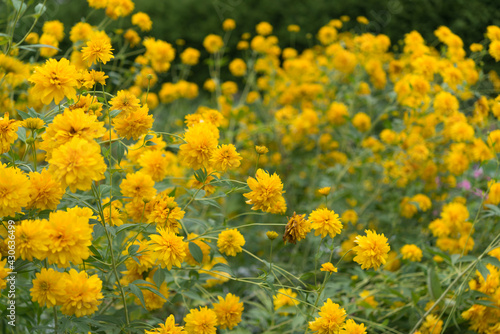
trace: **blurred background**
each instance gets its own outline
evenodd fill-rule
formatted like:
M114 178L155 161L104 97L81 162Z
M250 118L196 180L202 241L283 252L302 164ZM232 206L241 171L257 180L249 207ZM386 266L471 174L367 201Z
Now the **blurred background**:
M365 16L371 23L363 27L366 32L383 33L389 36L394 44L412 30L418 30L429 43L435 40L433 31L443 24L463 38L466 49L471 43L482 41L487 26L493 24L500 25L500 2L496 0L353 0L346 1L324 0L276 0L272 1L248 0L136 0L136 11L143 11L150 15L154 23L151 35L171 42L180 38L184 39L188 45L199 45L205 36L210 33L222 33L221 24L224 19L231 18L236 20L237 26L235 33L239 36L245 32L255 32L254 26L261 21L267 21L274 26L274 32L282 43L291 40L286 27L290 24L298 24L302 29L296 39L297 47L306 47L313 41L308 41L306 33L315 33L330 20L347 14L355 21L356 16ZM84 13L88 12L87 1L63 0L50 0L54 14L58 17L69 27Z

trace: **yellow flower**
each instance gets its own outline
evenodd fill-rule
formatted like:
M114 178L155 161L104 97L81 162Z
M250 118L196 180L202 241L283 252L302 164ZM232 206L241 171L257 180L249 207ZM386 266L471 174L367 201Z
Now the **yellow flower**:
M236 168L240 166L240 161L242 158L235 148L233 144L223 145L219 146L214 151L210 160L213 170L220 171L224 172L228 169L232 169Z
M338 270L332 263L328 262L323 264L322 263L322 268L319 270L332 273L334 272L337 272Z
M267 233L266 231L266 236L271 240L273 240L277 238L278 237L278 233L274 231L268 231Z
M180 55L182 63L191 66L193 66L197 64L199 60L200 55L199 51L193 48L189 47L184 50Z
M5 278L9 275L11 271L7 265L7 258L3 259L5 260L0 260L0 290L2 290L7 287L6 286L7 283Z
M64 193L60 183L54 180L52 174L50 174L46 168L41 173L33 172L29 173L30 181L30 192L29 196L30 198L29 207L36 208L42 210L50 209L51 210L55 210L60 202Z
M33 261L33 257L42 260L46 257L50 244L48 229L48 222L45 220L24 220L16 224L15 234L16 246L16 256L24 260Z
M299 304L300 303L296 300L297 294L298 293L293 292L291 288L285 289L281 288L275 296L273 296L273 301L274 309L277 310L282 307L287 306L294 306ZM285 315L288 313L279 313Z
M171 315L166 319L165 324L160 323L158 328L154 328L153 330L149 331L150 330L145 330L145 334L187 334L187 333L182 326L176 326L175 321L174 315Z
M118 19L120 17L124 17L129 15L133 10L135 6L135 4L130 0L107 0L106 5L106 15L113 19L114 20Z
M242 234L236 229L228 229L223 231L219 234L217 244L220 252L225 254L228 256L236 256L236 254L242 251L242 246L245 245L245 240Z
M419 330L423 334L438 334L442 332L443 322L443 321L439 319L436 315L430 314L425 318L425 319Z
M65 58L63 58L59 61L49 58L43 66L37 66L33 75L28 80L35 85L32 90L33 95L46 105L50 104L53 99L56 105L65 97L75 100L76 99L77 73L76 68Z
M489 53L497 62L500 61L500 40L494 40L496 41L492 41L489 46Z
M66 211L58 211L50 213L47 229L48 233L49 249L47 253L49 264L56 264L60 267L65 268L70 266L70 261L74 264L80 264L91 255L88 247L92 244L92 235L93 229L89 222L89 216L82 212L72 209Z
M215 53L219 51L224 45L224 43L221 37L217 35L212 34L208 34L205 38L203 42L203 45L208 52L211 53Z
M305 238L307 234L311 231L312 227L311 223L305 219L305 214L301 215L298 215L294 212L293 216L289 218L287 223L283 237L284 242L290 242L294 244L299 241Z
M332 302L330 298L328 298L326 303L321 307L321 311L319 313L320 318L315 318L315 321L309 322L309 327L314 333L325 334L337 334L343 326L345 321L346 313L344 309L340 307L340 305Z
M141 155L138 161L139 165L143 168L140 171L152 177L155 182L159 182L163 180L167 176L169 164L170 162L163 152L159 150L153 151L147 151Z
M36 302L41 306L52 307L56 305L60 305L64 296L65 273L59 272L51 268L50 269L42 268L40 273L37 273L35 278L32 283L33 287L30 289L32 300Z
M0 162L0 217L14 216L16 213L21 212L23 207L26 207L29 202L30 184L28 179L21 170L14 167L8 167Z
M269 149L265 146L255 146L255 149L258 154L261 155L265 154L269 152Z
M85 22L79 22L74 25L70 31L70 40L74 43L78 42L79 41L84 41L88 39L92 32L92 27L89 23Z
M339 334L366 334L366 327L362 324L356 324L354 320L350 319L348 319L345 324L344 327L340 330Z
M135 198L140 199L146 199L151 200L156 193L156 191L154 188L154 182L150 176L141 172L127 174L125 179L121 183L120 187L123 196Z
M365 230L366 236L357 236L354 242L358 245L354 249L357 255L354 259L354 261L360 264L362 269L367 269L372 268L377 269L381 264L385 264L387 259L390 248L387 242L387 238L382 234L379 235L374 232L370 230Z
M284 213L286 210L286 204L282 194L286 191L283 191L283 185L279 177L276 173L272 175L262 169L258 169L256 173L256 178L249 177L247 181L248 185L252 191L242 195L248 199L246 203L251 205L253 204L252 210L260 210L272 213Z
M365 132L369 130L371 126L371 120L369 116L365 113L361 112L358 112L353 118L352 120L352 124L361 132Z
M205 307L201 307L198 309L191 309L189 314L186 315L184 319L185 323L185 329L188 334L216 334L217 330L216 328L217 322L217 317L216 313L212 310Z
M59 42L63 41L64 34L64 27L63 23L57 20L52 20L54 21L46 21L43 26L42 29L43 33L46 34L52 35Z
M0 154L8 152L10 150L11 144L13 144L18 137L17 132L18 128L22 123L14 119L9 119L9 112L5 112L4 117L0 117Z
M353 226L354 225L356 224L358 220L358 216L355 210L350 209L345 211L344 211L341 216L342 221L346 222L344 223L348 223L351 222Z
M369 23L368 19L366 17L362 16L358 16L356 19L358 23L364 24L365 25Z
M45 58L49 58L55 56L58 52L59 43L54 35L48 34L42 34L39 40L39 44L51 46L52 47L41 47L40 50L40 56L44 57Z
M152 208L148 220L149 223L156 223L157 228L160 227L165 229L166 231L171 232L178 233L179 227L179 221L184 217L185 211L182 211L178 206L176 202L174 197L171 197L164 194L160 194L160 195L154 198L152 202Z
M230 64L229 65L229 69L232 74L237 77L243 76L246 74L247 68L245 61L239 58L235 58L237 59L232 60Z
M332 44L335 40L337 36L337 30L333 27L327 26L323 26L318 32L318 39L323 45L327 45Z
M260 23L256 25L256 31L259 35L266 36L271 34L273 30L273 29L272 25L267 22L260 22Z
M422 250L417 246L413 244L407 244L402 247L400 251L402 255L403 259L407 259L414 262L420 262L422 258Z
M188 129L184 135L184 139L187 143L180 146L179 154L184 164L196 170L203 167L208 168L210 165L210 160L214 151L216 150L218 141L214 133L211 129L211 126L204 123L200 123L194 125Z
M106 85L105 79L109 78L108 77L105 73L106 72L92 70L90 71L85 71L83 75L83 79L84 81L83 86L88 89L92 89L96 84L96 83L100 83L102 86Z
M125 260L125 264L128 270L132 272L137 272L135 273L141 274L154 266L154 262L153 253L151 249L150 245L148 241L144 239L145 240L135 240L133 244L139 246L133 259L130 257ZM123 255L129 255L128 249L123 250Z
M124 34L123 36L126 41L131 45L129 46L133 48L140 43L141 39L137 32L132 29L128 29Z
M224 31L228 31L233 30L235 29L236 25L235 21L232 19L227 19L223 21L222 26Z
M98 308L102 301L103 296L101 292L102 286L102 282L97 275L94 275L89 277L85 271L78 272L74 269L71 269L64 279L65 283L64 294L61 301L61 312L66 315L75 315L76 317L80 317L93 314Z
M311 223L311 227L316 230L315 233L316 236L321 234L322 239L328 235L333 239L336 235L340 233L342 229L342 223L339 218L338 214L337 214L332 210L321 208L313 211L309 216L309 222Z
M153 123L153 116L148 114L149 109L146 105L134 111L127 112L123 112L113 119L113 125L115 130L118 135L126 138L127 139L133 138L135 140L142 136L147 134L152 127Z
M152 22L148 14L147 14L143 12L138 12L132 16L132 24L138 26L141 30L142 31L150 31L152 28Z
M370 291L366 290L364 290L359 294L362 299L360 301L369 305L371 305L369 306L375 308L378 306L378 302L375 299L373 295L371 295Z
M321 195L326 196L328 196L329 195L331 191L331 187L324 187L319 189L318 190L318 191Z
M299 26L295 24L291 24L293 25L288 25L287 30L290 32L296 32L296 33L300 31L300 26Z
M45 123L42 119L38 118L30 118L32 117L24 119L21 123L21 125L27 129L32 130L38 130L43 128L45 124Z
M181 267L181 263L183 262L186 255L185 250L185 242L183 241L183 237L178 237L175 233L167 231L159 227L158 231L159 235L155 234L150 236L150 242L151 248L154 254L161 266L163 268L167 267L168 270L171 270L172 266Z
M157 72L166 72L170 67L170 63L175 57L175 50L170 43L160 40L156 40L153 38L148 38L143 41L143 44L146 48L146 52L144 56L147 61L151 63L152 68Z
M217 318L218 326L222 329L227 329L231 330L241 322L241 316L244 309L242 302L239 302L239 297L236 296L228 292L225 299L218 295L219 302L214 304L213 305Z
M93 181L98 181L104 178L104 174L106 167L104 160L100 153L101 149L99 145L93 141L89 141L76 137L53 151L51 160L49 158L49 172L54 176L57 181L61 182L63 188L69 187L73 193L78 189L83 190L90 190Z
M121 110L126 113L136 110L140 108L140 101L135 95L128 91L122 90L118 91L116 96L109 101L110 106L110 110Z

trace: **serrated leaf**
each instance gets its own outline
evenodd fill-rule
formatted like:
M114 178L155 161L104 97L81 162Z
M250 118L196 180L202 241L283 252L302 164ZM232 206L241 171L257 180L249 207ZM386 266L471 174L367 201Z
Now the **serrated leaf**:
M490 273L488 269L487 269L485 265L482 261L478 261L476 268L480 273L486 282L488 276Z
M428 287L430 295L431 295L432 299L436 300L437 299L442 295L442 291L441 284L437 275L434 269L435 268L430 267L428 271Z
M201 264L203 259L203 253L201 249L197 244L193 242L189 242L189 250L195 261Z

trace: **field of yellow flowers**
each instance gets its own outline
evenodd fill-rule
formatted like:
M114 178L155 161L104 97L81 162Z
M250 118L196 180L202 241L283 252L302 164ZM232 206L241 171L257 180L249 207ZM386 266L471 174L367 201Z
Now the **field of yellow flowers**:
M12 0L0 38L0 289L0 333L143 333L182 334L249 333L391 334L500 333L500 128L500 78L496 72L483 73L483 60L500 61L500 26L485 26L485 40L468 46L444 25L435 31L436 40L428 44L416 30L406 33L404 40L394 45L385 34L357 33L344 27L369 23L365 17L333 19L313 35L310 49L296 50L290 41L278 41L269 22L258 23L254 32L235 36L237 22L226 18L220 30L209 34L197 48L185 46L182 40L166 41L147 36L155 25L146 13L135 11L132 0L88 0L89 11L70 28L45 13L45 2ZM193 66L201 63L208 69L205 83L189 82ZM289 25L291 40L304 27ZM235 51L227 47L229 40L239 40Z

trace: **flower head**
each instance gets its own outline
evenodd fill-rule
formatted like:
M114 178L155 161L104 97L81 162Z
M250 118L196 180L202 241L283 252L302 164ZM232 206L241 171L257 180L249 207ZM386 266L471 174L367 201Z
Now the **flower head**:
M14 167L8 167L0 162L0 217L13 216L18 212L21 212L22 208L27 206L29 202L30 184L28 179L21 170Z
M225 254L229 256L236 256L236 254L242 251L242 246L245 245L245 240L242 234L236 229L227 229L219 234L217 244L220 252Z
M329 297L326 303L321 307L321 311L319 313L320 318L315 318L315 321L309 322L309 327L314 333L325 334L337 334L344 325L346 314L345 310L341 308L339 304L333 303Z
M210 160L217 147L218 140L211 128L211 126L204 123L200 123L194 125L187 130L184 136L186 143L180 146L179 154L184 164L194 169L198 169L203 167L208 168L210 165Z
M120 186L123 196L135 198L140 199L151 199L156 193L154 186L154 182L150 176L142 172L136 172L127 174L125 179L123 179Z
M171 315L166 319L165 324L160 323L158 328L154 328L154 329L150 331L148 330L145 331L145 334L187 334L187 333L182 326L178 326L175 324L175 320L174 315Z
M64 190L59 182L55 181L53 176L49 173L47 169L43 169L41 173L33 172L29 173L30 181L30 189L31 187L29 207L32 207L43 210L47 209L54 210L56 209L64 194Z
M349 319L345 323L344 327L340 330L339 334L366 334L366 327L362 324L356 324L355 320Z
M283 184L277 174L275 173L271 175L262 169L258 169L256 173L256 178L249 177L247 181L248 185L252 191L248 193L243 194L247 199L246 204L253 204L252 210L259 210L272 213L284 213L286 210L286 204L282 194L286 191L283 191Z
M57 105L65 97L73 100L76 98L77 74L76 68L65 58L63 58L59 61L52 58L47 60L43 66L36 67L33 75L29 79L30 82L34 84L32 92L35 97L40 99L43 104L48 105L53 100Z
M217 317L216 313L212 310L205 307L201 307L198 309L191 309L189 315L188 313L184 319L186 332L189 334L216 334Z
M218 296L219 303L212 304L217 317L218 325L222 330L227 328L230 330L237 326L241 320L241 316L244 309L242 302L239 302L239 297L236 296L228 292L225 299L220 296Z
M332 238L336 235L340 233L342 229L342 224L340 220L338 215L333 210L329 210L325 208L321 208L313 211L309 217L309 222L312 224L311 227L316 230L314 235L321 235L322 239L328 235Z
M322 263L322 268L319 270L332 273L334 272L337 272L338 270L332 263L328 262L323 264Z
M311 231L312 227L311 223L305 219L305 214L301 215L298 215L294 212L293 216L288 219L288 222L285 228L285 232L283 236L284 243L289 242L294 244L299 241L305 238L307 234Z
M75 315L76 317L80 317L93 314L98 308L102 301L103 296L101 292L102 286L102 282L97 275L90 276L84 271L78 273L75 269L71 269L64 279L65 283L64 294L61 301L61 312L66 315Z
M357 236L354 242L358 245L354 249L357 255L354 257L354 261L360 264L363 269L367 269L372 268L377 269L381 264L385 264L387 259L390 248L387 242L387 238L382 234L377 234L370 230L365 230L366 236Z
M225 171L228 169L232 169L236 168L240 166L240 160L242 159L240 155L236 150L233 144L225 145L225 144L218 147L214 151L210 160L212 164L213 169L217 171Z
M43 260L46 255L50 245L50 241L48 237L48 222L45 220L24 220L17 224L16 225L15 233L16 247L16 255L25 260L33 261L33 257Z
M9 119L9 112L5 112L4 117L0 117L0 154L8 152L10 150L11 144L13 144L18 137L17 132L18 128L22 123L14 119Z
M299 304L300 303L296 300L297 294L298 293L293 292L292 289L285 289L281 288L275 296L273 296L273 301L274 309L277 310L282 307L285 306L294 306Z
M32 300L38 302L39 305L43 307L43 306L52 307L61 303L65 292L64 289L64 281L65 274L57 271L51 268L50 269L42 268L40 273L36 273L36 277L33 281L33 286L30 291L31 293Z
M104 173L106 170L106 165L102 156L100 153L101 149L99 145L95 142L75 137L70 141L63 145L53 151L51 159L49 159L49 172L54 176L56 180L62 184L63 188L69 187L73 193L78 189L83 190L90 190L93 181L98 181L104 178Z
M152 127L153 123L153 116L148 114L149 109L146 104L145 106L133 111L122 113L113 119L113 125L115 130L118 135L124 137L128 139L132 138L136 141L140 137L147 134Z
M407 259L414 262L420 262L422 258L422 250L417 246L413 244L407 244L402 247L400 251L403 257L403 259Z
M151 249L154 253L154 255L157 259L162 268L166 267L171 271L172 266L181 267L181 263L183 262L186 255L185 250L185 242L183 241L183 237L179 237L174 233L161 228L156 229L160 235L156 234L150 236L151 240L150 241Z

